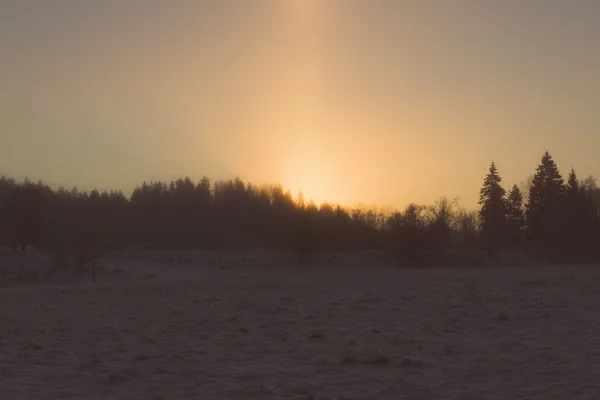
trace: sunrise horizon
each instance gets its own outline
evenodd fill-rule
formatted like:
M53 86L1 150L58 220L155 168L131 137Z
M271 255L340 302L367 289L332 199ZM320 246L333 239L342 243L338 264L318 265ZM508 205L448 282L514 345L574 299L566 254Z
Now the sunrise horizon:
M257 182L245 179L240 175L223 176L218 178L200 174L191 175L187 174L174 175L163 179L144 179L127 187L120 187L107 183L103 186L94 185L89 183L80 184L66 183L60 183L46 180L38 176L26 176L20 179L9 174L0 174L3 178L13 180L20 185L26 182L47 186L54 191L62 190L71 191L75 189L82 194L88 195L92 192L121 192L127 199L131 199L132 194L144 184L160 183L167 186L181 180L190 179L194 184L198 184L204 179L208 179L212 193L215 183L223 183L239 181L243 182L249 189L261 191L271 188L280 187L283 193L290 196L296 204L314 205L318 208L325 206L341 207L348 210L355 209L372 210L389 214L403 210L408 206L412 204L427 206L431 206L445 199L455 207L469 211L478 211L480 206L477 201L469 203L459 196L440 194L424 201L409 200L404 203L383 203L375 201L356 200L342 201L332 196L316 196L301 187L288 186L280 182ZM518 187L526 198L529 190L528 183L536 173L536 168L531 168L531 173L519 181L512 182L503 180L501 184L507 191L514 186ZM595 176L579 174L576 168L572 166L564 170L558 165L559 171L565 180L572 170L576 173L580 182L596 182ZM492 163L499 169L499 174L502 178L502 167L492 159L482 171L480 182L483 182L489 168ZM540 156L540 160L546 152L554 159L553 155L547 151ZM480 188L475 195L479 198Z

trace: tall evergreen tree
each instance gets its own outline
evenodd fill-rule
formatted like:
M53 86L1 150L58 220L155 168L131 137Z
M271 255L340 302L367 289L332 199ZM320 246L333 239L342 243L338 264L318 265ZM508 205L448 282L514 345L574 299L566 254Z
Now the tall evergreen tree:
M516 184L515 184L508 193L505 203L507 226L508 233L513 240L518 240L524 231L525 225L525 218L522 192Z
M505 228L506 214L504 199L506 193L504 188L501 185L502 180L498 173L497 169L493 161L490 166L489 171L484 180L480 193L479 205L481 205L481 209L479 213L480 218L479 221L482 234L485 240L492 246L496 244L501 238Z
M557 166L549 152L545 152L533 178L526 207L526 218L528 230L533 239L540 239L544 236L553 235L559 219L559 212L561 200L565 190L564 181L558 170Z

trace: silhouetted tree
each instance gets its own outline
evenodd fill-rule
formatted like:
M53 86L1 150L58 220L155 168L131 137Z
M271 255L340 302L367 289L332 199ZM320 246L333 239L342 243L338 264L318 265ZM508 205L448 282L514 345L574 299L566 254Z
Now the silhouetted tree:
M507 233L513 242L521 240L525 227L525 217L523 199L522 193L516 183L508 193L505 202Z
M571 257L577 254L584 256L591 249L597 246L594 239L595 234L596 216L595 207L591 193L584 188L591 183L589 181L581 186L575 171L572 167L568 178L565 190L564 207L563 211L564 215L561 232L563 237L562 240Z
M495 246L499 244L505 231L506 214L504 198L505 196L505 191L501 184L502 180L498 173L497 169L493 161L490 166L489 171L484 180L483 186L480 192L479 204L481 208L479 215L480 229L490 254Z
M533 184L533 179L534 175L532 174L531 174L524 180L519 183L519 188L523 197L523 202L525 205L528 201L528 198L531 188Z
M404 254L409 265L413 265L417 260L419 255L424 248L426 234L428 225L427 220L427 207L418 205L413 203L408 205L405 209L403 213L398 213L393 216L392 224L397 233L399 253Z
M16 182L12 179L2 176L0 179L0 239L2 243L10 246L15 253L17 250L17 239L13 236L15 236L14 230L11 226L12 210L10 210L10 203L18 186Z
M474 248L476 244L479 230L478 212L466 210L459 205L457 197L454 201L456 209L453 225L454 230L457 234L458 244L464 249Z
M569 174L566 186L566 192L567 196L573 199L580 197L580 191L579 182L575 171L573 167Z
M597 257L600 253L600 189L597 187L595 178L590 176L585 179L580 184L584 199L584 207L586 211L586 222L587 220L589 230L587 240L588 246Z
M582 192L587 200L587 205L590 209L588 215L589 213L591 219L596 220L600 217L600 190L596 183L596 179L591 176L587 176L580 184L580 188Z
M575 169L571 168L565 189L565 204L567 216L566 220L573 224L570 228L573 230L577 230L581 218L585 218L585 212L583 209L583 193L579 185L579 181L575 172Z
M526 218L527 228L531 238L535 241L554 242L556 241L560 229L562 197L564 193L564 181L558 170L556 164L549 153L545 152L533 178L526 207Z
M441 253L445 251L449 241L451 232L451 227L454 218L454 214L451 202L447 198L443 197L434 203L434 205L430 207L427 214L428 218L427 226L425 234L426 245L430 251Z

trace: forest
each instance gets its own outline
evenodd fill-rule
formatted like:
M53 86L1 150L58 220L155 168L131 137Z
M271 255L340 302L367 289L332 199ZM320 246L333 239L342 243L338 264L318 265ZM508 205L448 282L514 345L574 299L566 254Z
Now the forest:
M410 204L400 211L384 212L358 207L342 207L325 203L320 205L298 199L278 185L256 186L238 179L212 182L206 177L195 183L187 177L170 182L144 182L133 190L129 199L121 191L81 192L77 189L51 188L42 182L34 183L26 179L22 183L6 177L0 178L0 244L19 252L34 247L53 255L57 267L71 257L76 257L82 265L85 260L132 247L152 249L217 249L240 248L284 249L296 251L301 264L311 252L343 250L365 250L385 252L402 264L419 265L430 263L466 263L476 254L486 258L507 250L544 257L555 262L593 262L600 256L600 192L593 177L580 180L572 168L565 181L551 155L546 151L532 177L522 189L515 184L505 189L497 166L492 162L481 186L478 211L464 209L455 201L443 197L431 205Z

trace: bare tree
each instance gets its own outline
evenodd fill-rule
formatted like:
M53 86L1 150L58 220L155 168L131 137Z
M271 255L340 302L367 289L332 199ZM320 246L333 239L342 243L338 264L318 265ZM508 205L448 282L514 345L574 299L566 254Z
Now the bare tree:
M473 247L477 239L479 229L478 212L473 210L467 210L460 206L458 198L453 199L455 210L456 208L455 217L453 223L453 228L457 233L461 244L467 247Z
M405 209L403 213L396 213L393 217L393 223L397 233L398 239L398 247L401 253L406 256L406 260L409 265L414 265L420 252L423 248L426 231L428 224L428 208L424 206L412 203L408 205Z
M524 204L528 202L529 195L531 188L533 185L533 180L534 176L535 175L531 174L529 176L519 183L518 187L521 192L523 196L523 202Z

